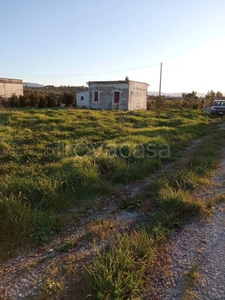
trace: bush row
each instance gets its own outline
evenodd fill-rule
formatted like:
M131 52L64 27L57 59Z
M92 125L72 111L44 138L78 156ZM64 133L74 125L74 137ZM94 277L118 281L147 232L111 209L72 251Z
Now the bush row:
M156 96L149 99L148 98L147 105L147 109L150 110L155 110L160 111L172 109L198 109L202 110L205 107L210 108L211 104L210 100L198 99L199 100L193 99L179 99L175 98L169 100L164 97L160 97Z
M64 105L68 106L77 104L76 103L76 97L75 93L73 93L65 92L61 94L51 93L46 93L35 91L30 90L25 92L23 96L18 96L14 94L11 97L7 98L0 98L0 106L7 107L18 107L16 108L22 107L20 108L27 107L37 107L41 108L46 107L55 107L59 106Z

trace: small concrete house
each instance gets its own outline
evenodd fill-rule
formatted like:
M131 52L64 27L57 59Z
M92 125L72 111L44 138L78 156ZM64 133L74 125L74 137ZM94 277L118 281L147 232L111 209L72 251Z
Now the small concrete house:
M12 96L14 94L18 96L23 95L23 81L18 79L0 78L0 97L4 98L8 98Z
M113 81L92 81L88 82L89 90L85 92L77 93L77 107L85 107L95 109L99 109L112 110L116 109L125 110L147 110L147 90L148 84L142 82L132 81L127 78L125 80Z

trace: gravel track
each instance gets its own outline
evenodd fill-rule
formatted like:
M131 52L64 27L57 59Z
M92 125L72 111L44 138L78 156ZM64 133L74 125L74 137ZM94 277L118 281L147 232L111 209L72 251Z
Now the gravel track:
M214 209L214 213L206 219L201 219L197 218L188 223L179 231L173 234L167 244L170 261L166 267L167 271L166 276L159 278L155 283L156 296L153 297L149 296L144 299L180 300L190 300L194 299L207 300L225 300L225 202L216 205ZM205 200L225 193L225 148L220 162L220 166L216 171L214 175L211 179L211 184L195 195L196 198ZM197 266L196 270L198 277L192 283L188 285L188 275L192 269Z

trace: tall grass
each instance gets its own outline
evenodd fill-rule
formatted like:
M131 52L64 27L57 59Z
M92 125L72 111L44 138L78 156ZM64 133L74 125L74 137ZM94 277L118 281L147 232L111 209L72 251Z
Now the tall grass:
M1 167L0 171L1 189L1 201L0 214L7 222L2 220L1 242L6 243L9 239L12 246L20 241L24 244L32 242L41 243L48 241L62 228L60 224L60 216L68 207L75 206L79 212L79 206L84 207L83 202L88 200L88 208L99 194L109 194L117 183L127 183L141 178L155 171L166 162L175 159L180 152L191 140L203 136L215 127L215 123L209 116L199 112L164 112L158 119L153 112L128 112L51 109L28 109L24 110L8 110L0 111L0 153ZM160 157L159 153L164 145L169 145L171 155ZM28 224L21 230L22 238L18 235L17 230L23 224ZM199 173L203 172L205 165L196 166ZM156 155L152 156L149 145L153 145ZM196 164L194 156L190 161L191 166ZM10 207L9 215L9 219L5 218ZM16 224L21 221L21 225Z
M28 238L32 235L33 227L33 214L30 205L25 204L22 196L20 193L16 198L13 194L7 197L0 193L0 241L6 242L10 244L10 245L14 247L20 244L20 245L26 242Z
M142 230L142 232L138 232L134 231L132 234L118 235L110 249L99 252L97 257L91 266L86 267L88 278L88 288L90 292L89 297L92 299L137 299L140 294L140 291L144 284L144 275L146 271L150 266L155 256L155 247L153 241L146 231Z

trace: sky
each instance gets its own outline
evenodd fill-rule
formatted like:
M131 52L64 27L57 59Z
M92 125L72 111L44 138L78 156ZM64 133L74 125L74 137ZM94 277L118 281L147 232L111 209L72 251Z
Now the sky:
M162 76L161 91L167 93L193 92L206 93L210 90L219 91L225 94L225 82L224 78L225 62L225 0L219 0L118 0L47 0L0 0L0 38L1 42L0 53L0 77L21 79L25 82L33 82L48 85L55 85L86 86L87 81L116 80L124 80L127 75L132 80L147 82L149 86L148 91L159 91L160 66L162 62Z

